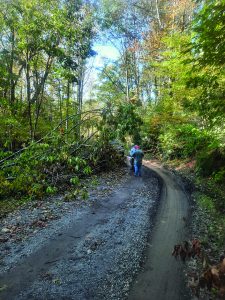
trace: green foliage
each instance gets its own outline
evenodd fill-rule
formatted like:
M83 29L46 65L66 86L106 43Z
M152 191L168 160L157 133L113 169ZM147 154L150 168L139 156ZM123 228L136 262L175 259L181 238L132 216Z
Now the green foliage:
M222 247L222 250L224 246L225 230L225 221L224 216L222 212L221 207L218 206L218 199L215 199L215 194L214 197L207 195L203 193L198 193L195 195L197 202L197 203L200 208L200 209L204 211L207 217L207 218L204 222L205 227L202 231L203 236L201 238L206 245L209 245L216 254Z
M0 47L0 147L6 150L15 150L20 148L31 141L40 139L64 118L76 113L78 109L78 102L73 91L71 83L79 85L82 91L82 85L79 80L87 58L93 54L91 50L91 42L94 35L93 28L93 15L89 6L82 1L30 0L6 1L0 0L1 9L0 22L0 38L5 41Z
M225 182L225 167L221 167L221 169L219 171L213 172L212 176L213 176L214 181L217 183L221 183Z
M195 156L197 152L205 148L205 147L209 141L209 137L206 131L199 130L197 127L191 124L182 124L173 126L171 125L166 128L163 133L159 137L160 145L163 154L165 158L173 158L177 157L184 158L191 157Z
M57 192L57 188L56 187L48 186L46 189L46 193L49 194L53 194Z
M196 52L197 56L197 61L203 64L216 65L224 66L225 61L225 48L224 44L225 34L224 27L225 17L224 13L225 7L225 2L222 0L220 1L216 0L206 0L201 5L195 17L194 29L195 35L193 41L194 48Z
M143 122L139 111L139 107L137 104L122 102L115 104L113 112L108 106L104 110L103 120L101 130L105 131L107 135L109 135L111 140L116 139L120 140L124 143L129 135L134 142L139 144L141 139L140 134L142 122Z
M149 55L149 64L144 73L154 82L152 98L145 115L141 134L146 148L151 150L154 154L160 154L167 159L195 157L197 161L197 170L199 175L212 177L216 182L223 182L224 178L224 118L225 114L224 87L224 71L221 67L224 63L223 42L222 25L224 17L223 10L224 3L208 0L196 11L194 29L194 36L191 31L180 32L176 30L169 34L166 30L154 38L158 40L157 48L152 50L157 51L158 55ZM156 41L150 39L150 48ZM190 43L193 47L190 50ZM147 40L145 45L149 45Z
M85 190L83 190L81 194L81 196L83 200L87 200L89 196L87 191Z
M215 205L212 199L208 196L203 194L199 194L199 196L197 197L199 205L206 210L211 213L215 213L216 212L215 207Z
M186 83L188 88L194 89L198 90L193 101L188 105L192 111L197 111L199 116L202 118L202 122L204 126L211 127L221 125L223 124L225 112L225 104L224 97L225 93L224 84L224 75L225 75L223 71L211 66L198 71L198 74L194 73L188 78Z
M53 194L67 188L75 189L73 197L77 195L82 177L89 176L99 170L110 168L123 163L123 156L111 141L142 144L145 148L168 159L175 158L197 158L197 172L203 176L209 176L218 183L223 182L225 176L224 131L225 99L224 78L224 7L224 1L205 0L196 11L194 27L188 26L192 17L193 1L180 2L178 7L171 5L170 1L162 1L153 6L146 1L140 1L139 5L133 5L132 1L117 0L112 3L108 0L103 0L95 4L99 9L96 19L108 35L109 31L121 55L116 61L106 64L100 75L100 80L89 108L100 107L103 111L97 115L91 114L79 114L82 110L82 97L86 59L92 55L91 46L94 34L93 8L90 1L22 0L0 1L2 12L0 16L0 35L3 42L0 47L0 160L8 157L0 166L0 198L30 198ZM15 157L9 157L14 151L21 150ZM156 7L159 12L155 18Z
M90 167L91 166L87 166L83 169L83 173L86 175L91 175L93 171L92 170Z
M64 143L64 137L53 132L41 143L32 143L20 153L2 162L0 166L0 199L4 199L7 197L13 197L19 199L22 197L37 198L41 198L46 194L51 195L64 190L65 186L68 188L73 187L81 188L80 182L80 178L89 176L94 172L114 166L123 162L123 155L117 152L110 143L110 136L107 131L103 130L98 137L94 137L89 140L89 147L87 152L86 143L82 144L82 140L77 142L68 143ZM1 156L4 160L11 154L6 152L1 152ZM82 197L86 199L86 193Z
M78 185L80 181L79 179L80 178L76 176L76 177L71 178L70 181L73 185Z
M215 147L215 144L213 148L212 149L211 143L210 145L198 154L197 161L197 170L200 175L207 176L214 176L212 177L216 180L215 181L221 182L225 180L225 174L224 170L225 162L225 148L223 147Z
M97 142L93 143L92 151L89 156L90 162L89 166L93 168L91 169L98 170L103 170L110 169L116 166L117 165L123 165L124 163L124 155L116 149L114 147L112 143L111 144L112 138L112 130L107 126L109 125L104 125L100 133L100 134L99 138Z
M121 103L119 106L114 118L116 126L117 137L122 140L125 140L126 135L130 135L135 143L140 143L140 127L142 124L142 120L138 113L137 107L135 104L127 103Z

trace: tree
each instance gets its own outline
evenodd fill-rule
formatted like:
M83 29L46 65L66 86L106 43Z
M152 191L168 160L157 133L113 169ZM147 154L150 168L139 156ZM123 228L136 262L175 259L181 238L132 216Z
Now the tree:
M138 2L133 0L128 1L118 0L112 5L108 0L101 1L99 21L107 37L120 52L120 57L121 69L126 80L126 99L128 101L135 96L138 102L141 102L142 94L140 85L141 69L141 53L142 51L141 42L147 27L146 25L150 17L143 8L147 6L147 1ZM149 3L148 6L152 6Z
M82 81L85 65L85 60L91 53L91 41L93 37L93 20L90 8L81 1L75 2L36 0L27 1L23 0L16 1L11 0L6 2L1 0L0 29L1 44L0 49L0 59L1 63L0 72L2 76L0 82L0 90L3 108L0 113L6 118L10 118L12 125L5 121L3 131L8 132L8 143L1 139L0 143L7 145L13 150L23 143L40 138L42 134L53 126L53 122L58 123L58 114L53 114L53 110L60 110L60 119L62 120L65 109L67 114L71 113L69 106L74 96L74 112L82 105ZM23 127L24 133L19 137L15 126L19 124ZM75 85L79 82L79 92L75 91ZM67 95L66 107L64 103L65 95ZM53 91L56 87L58 94Z
M204 65L209 65L224 66L225 60L225 47L224 43L225 35L224 27L225 17L224 13L225 5L225 1L220 1L206 0L198 9L196 15L193 30L194 28L193 48L195 52L197 62L198 62Z

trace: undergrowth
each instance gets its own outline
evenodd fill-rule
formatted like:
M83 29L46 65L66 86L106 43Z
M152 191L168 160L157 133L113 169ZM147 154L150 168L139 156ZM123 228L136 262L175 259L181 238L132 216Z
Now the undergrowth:
M201 299L218 299L221 292L221 286L213 284L209 286L211 279L208 278L208 272L211 277L211 270L214 270L218 264L225 255L225 188L221 181L216 180L213 176L203 177L196 169L195 161L188 159L183 160L177 159L172 161L166 162L167 166L176 170L181 175L191 188L189 186L189 191L191 192L193 201L192 212L192 220L190 224L190 232L193 238L197 238L200 242L204 251L204 254L201 259L197 260L194 264L190 264L189 267L190 278L188 278L190 287L196 292ZM201 282L202 278L208 283L201 288Z
M6 153L0 153L2 161L0 165L0 217L33 199L43 199L44 197L53 195L57 193L65 193L65 191L69 191L66 195L65 200L70 201L78 196L84 199L88 197L86 189L81 183L81 179L92 175L122 163L124 157L118 153L108 139L100 135L99 136L88 140L84 138L78 141L68 142L63 138L59 136L55 136L48 139L41 143L32 144L17 155L10 157L10 153L8 153L8 160Z

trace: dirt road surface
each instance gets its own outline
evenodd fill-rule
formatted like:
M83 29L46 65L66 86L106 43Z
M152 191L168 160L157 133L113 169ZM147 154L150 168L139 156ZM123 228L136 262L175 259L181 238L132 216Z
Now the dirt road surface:
M182 187L178 183L176 178L169 172L161 167L157 163L145 161L145 165L153 170L159 175L163 182L163 185L161 193L161 200L154 226L149 242L149 246L146 250L146 257L145 264L142 270L138 275L133 285L129 296L129 300L145 300L149 299L156 300L169 300L190 299L190 295L185 287L185 283L182 263L175 261L170 252L174 245L186 239L187 235L186 221L189 213L187 196Z
M186 220L188 216L188 200L182 188L171 174L156 164L146 161L142 178L136 178L131 175L105 198L90 200L91 205L79 207L64 216L59 220L52 221L51 225L26 241L8 251L8 257L4 258L2 263L3 267L0 274L0 300L53 300L57 299L72 300L133 299L140 300L144 299L163 300L190 299L185 288L181 262L175 260L171 255L174 244L186 239Z

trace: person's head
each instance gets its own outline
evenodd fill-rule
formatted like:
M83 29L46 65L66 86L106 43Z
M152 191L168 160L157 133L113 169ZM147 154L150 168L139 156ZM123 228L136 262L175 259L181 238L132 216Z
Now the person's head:
M140 149L140 146L136 145L133 147L137 150Z

